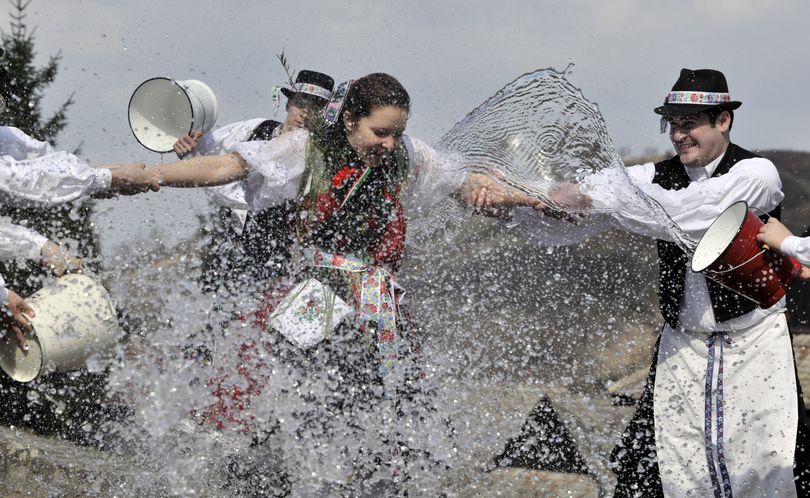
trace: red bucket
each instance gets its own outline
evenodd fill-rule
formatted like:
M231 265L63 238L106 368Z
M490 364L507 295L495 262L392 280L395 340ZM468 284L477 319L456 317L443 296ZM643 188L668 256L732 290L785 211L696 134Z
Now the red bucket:
M754 301L762 308L767 308L777 303L785 294L787 290L799 276L801 265L795 258L779 254L763 248L755 238L764 223L748 207L746 201L739 201L730 206L715 220L701 239L693 254L691 266L693 272L701 272L710 279Z

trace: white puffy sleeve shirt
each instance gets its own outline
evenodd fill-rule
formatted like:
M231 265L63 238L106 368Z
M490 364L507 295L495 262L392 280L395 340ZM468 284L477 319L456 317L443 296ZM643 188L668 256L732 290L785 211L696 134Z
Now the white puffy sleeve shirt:
M295 198L299 191L305 168L307 142L309 138L309 131L301 129L280 136L270 141L259 141L234 144L226 152L237 152L248 164L248 175L244 181L247 205L253 210L259 211ZM465 177L460 172L460 161L456 156L440 154L421 140L404 136L403 141L408 152L409 160L408 176L403 192L403 207L409 217L420 214L424 209L434 205L459 188Z
M72 201L80 197L109 189L111 182L110 170L93 168L75 155L56 151L47 143L33 139L17 128L0 126L0 203L17 206L48 205ZM16 258L39 259L41 246L47 241L45 237L25 227L13 224L9 218L1 217L0 222L0 259L11 259Z
M6 260L19 258L36 260L40 259L40 253L42 246L46 243L48 239L40 234L23 226L12 223L11 219L7 217L0 217L0 260Z
M627 167L626 171L634 185L657 202L686 235L697 242L719 215L733 203L744 199L755 212L770 213L783 199L780 177L772 161L762 158L752 158L739 161L725 175L710 177L722 159L722 155L706 167L687 170L692 180L688 187L678 190L667 190L652 182L655 172L654 163L649 163ZM545 223L547 230L530 235L538 240L551 239L571 243L612 228L620 228L654 238L672 241L672 236L660 220L655 219L642 203L628 202L627 195L631 194L621 171L610 169L592 175L584 180L581 189L592 197L594 210L604 211L587 218L578 226L568 226L555 220L529 221L528 229ZM690 297L682 302L679 321L684 328L697 331L718 330L709 298L705 277L699 273L687 272L684 296ZM764 317L783 308L782 304L764 310L758 308L747 314L723 323L727 330L746 328Z
M680 190L668 190L652 182L655 172L654 162L627 167L624 172L616 169L607 169L586 177L580 188L593 199L594 213L580 220L576 224L546 218L528 208L515 209L515 218L530 239L545 245L564 245L576 243L608 230L618 228L657 239L673 241L672 235L661 221L655 218L646 204L627 198L635 194L631 189L636 188L654 200L689 238L697 242L717 217L734 202L744 199L755 212L768 213L784 199L778 172L770 160L763 158L752 158L739 161L727 174L712 179L711 175L723 156L708 166L691 172L695 177L688 187ZM628 184L625 171L632 185Z
M254 129L266 119L258 118L225 125L203 135L198 142L197 148L192 152L192 156L219 155L228 152L235 144L247 141ZM234 182L216 187L209 187L204 189L207 195L219 206L229 208L246 210L248 207L245 198L245 191L243 182Z
M10 127L0 127L0 203L19 206L27 206L41 204L55 204L72 201L82 196L89 195L109 189L112 178L110 171L103 168L94 168L73 154L60 151L54 151L48 143L35 140L16 128Z
M751 209L758 213L768 213L784 200L781 181L777 169L770 160L763 158L744 159L736 163L727 174L716 177L711 177L722 156L705 168L686 170L695 177L688 187L678 190L668 190L652 182L655 172L654 163L631 166L626 169L631 180L639 189L657 202L687 236L697 242L717 217L736 201L745 200ZM660 222L652 218L647 210L630 208L623 197L627 192L615 187L623 184L614 177L621 172L614 170L606 170L586 178L582 188L593 198L594 208L609 211L621 226L628 230L659 239L672 240L671 236Z

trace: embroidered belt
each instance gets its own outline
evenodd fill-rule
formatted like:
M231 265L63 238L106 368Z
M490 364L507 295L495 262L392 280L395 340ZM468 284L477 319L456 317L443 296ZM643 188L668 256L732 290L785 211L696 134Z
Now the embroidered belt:
M725 456L723 436L724 432L723 355L724 344L732 344L732 339L727 332L716 332L707 338L706 343L708 348L707 357L707 369L704 404L704 428L705 446L708 466L715 498L733 498ZM712 424L713 402L712 398L713 376L715 357L715 348L719 344L718 372L716 402L717 419L716 424L716 440L718 463L722 480L722 488L718 478L717 469L715 465L712 444Z
M362 329L365 333L368 326L376 327L377 337L376 344L379 355L379 371L383 381L386 397L393 397L399 377L398 358L398 332L396 322L401 294L397 297L397 292L403 289L396 283L393 275L381 267L372 265L352 256L331 253L312 248L303 248L304 264L313 267L327 268L356 273L362 273L360 304L358 315L362 323Z

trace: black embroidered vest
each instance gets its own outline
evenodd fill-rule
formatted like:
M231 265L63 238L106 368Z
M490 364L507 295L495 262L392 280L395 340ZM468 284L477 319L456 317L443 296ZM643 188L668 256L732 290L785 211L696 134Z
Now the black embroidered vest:
M273 120L266 120L256 126L247 141L252 141L263 140L265 141L273 139L273 133L277 127L283 123Z
M673 242L657 240L659 260L659 296L661 312L667 323L673 328L677 327L681 301L684 294L686 272L691 271L687 254ZM712 281L707 279L708 288L715 319L720 322L735 318L751 311L757 307L756 303ZM655 173L653 182L668 190L678 190L689 186L690 179L678 156L655 164ZM754 154L733 144L730 144L712 176L716 177L727 173L738 161L758 157ZM781 203L768 215L780 219Z

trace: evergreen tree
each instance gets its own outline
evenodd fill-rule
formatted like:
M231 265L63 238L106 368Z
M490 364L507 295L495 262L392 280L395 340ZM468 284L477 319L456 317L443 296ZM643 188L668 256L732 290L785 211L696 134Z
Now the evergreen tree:
M4 51L2 62L8 73L8 80L0 89L7 107L0 119L3 125L17 127L32 137L55 145L57 134L67 126L66 110L74 103L72 94L49 118L43 118L41 103L45 89L55 80L61 58L61 53L51 56L47 64L39 68L35 66L34 33L36 29L29 30L25 12L31 0L9 0L11 5L10 16L10 32L0 31L0 42ZM90 199L53 207L15 208L8 206L0 206L0 215L11 217L17 223L28 226L52 240L67 246L69 251L77 254L86 260L95 260L98 255L97 237L90 220L94 204ZM48 275L38 262L11 262L0 265L0 269L9 285L24 297L41 286L41 280Z

